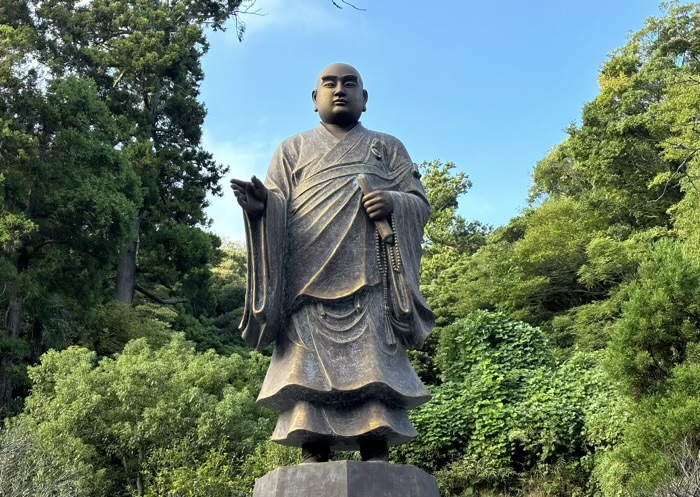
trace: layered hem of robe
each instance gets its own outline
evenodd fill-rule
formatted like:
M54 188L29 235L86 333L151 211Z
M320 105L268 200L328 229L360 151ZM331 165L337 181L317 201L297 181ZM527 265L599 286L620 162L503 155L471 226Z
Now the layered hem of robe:
M335 406L324 406L305 401L297 402L293 408L280 413L272 440L283 445L299 447L308 442L328 442L332 450L359 450L360 439L379 438L386 440L389 445L397 445L405 443L416 437L417 433L410 422L405 410L400 408L389 408L378 400L369 400L359 404Z
M305 304L292 315L284 338L278 341L257 404L280 412L273 440L286 445L300 446L304 443L324 439L329 441L334 448L343 450L358 449L360 438L384 438L392 445L403 443L417 436L405 411L429 401L430 395L412 368L402 342L388 343L381 286L364 290L352 298L337 302L317 302Z

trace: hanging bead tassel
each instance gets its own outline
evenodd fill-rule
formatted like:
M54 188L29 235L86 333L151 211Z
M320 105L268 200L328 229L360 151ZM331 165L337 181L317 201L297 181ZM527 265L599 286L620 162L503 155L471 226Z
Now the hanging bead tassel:
M388 290L388 273L389 269L388 252L390 249L382 240L378 232L375 229L375 254L382 281L383 289L383 305L387 344L392 345L396 344L396 338L393 330Z

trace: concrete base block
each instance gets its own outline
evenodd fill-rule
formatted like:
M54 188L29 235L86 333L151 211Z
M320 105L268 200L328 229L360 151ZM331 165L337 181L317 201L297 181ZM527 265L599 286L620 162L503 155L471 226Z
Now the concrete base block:
M259 479L255 484L254 497L439 497L438 487L435 478L413 466L392 464L383 462L333 461L324 463L309 463L291 467L278 468Z

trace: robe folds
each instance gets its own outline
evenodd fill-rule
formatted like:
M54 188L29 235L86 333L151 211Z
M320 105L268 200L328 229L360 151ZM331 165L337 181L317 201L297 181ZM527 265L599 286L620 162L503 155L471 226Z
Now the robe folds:
M258 404L280 412L273 440L285 445L298 446L308 442L328 441L334 449L356 450L362 437L383 437L392 445L406 442L417 435L405 411L428 401L430 396L411 366L405 349L420 348L433 328L434 316L418 290L423 229L431 212L416 168L401 142L389 135L368 130L359 123L339 141L322 126L287 139L274 154L265 183L268 190L266 209L261 218L246 217L248 256L248 284L244 314L241 327L245 341L260 350L274 342L275 346L271 363L258 398ZM383 242L362 206L361 175L373 190L390 191L395 209L388 220L395 236L393 243Z

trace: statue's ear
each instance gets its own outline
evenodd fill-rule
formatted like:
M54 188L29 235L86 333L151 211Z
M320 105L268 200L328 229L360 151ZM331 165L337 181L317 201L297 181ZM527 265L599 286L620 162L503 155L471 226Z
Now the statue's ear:
M368 99L368 94L367 90L363 90L364 101L363 112L366 112L367 109L366 106Z
M311 94L313 103L314 103L314 112L318 112L318 109L316 103L316 90L313 90Z

